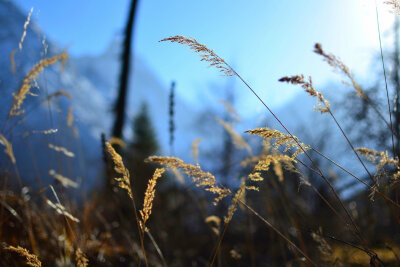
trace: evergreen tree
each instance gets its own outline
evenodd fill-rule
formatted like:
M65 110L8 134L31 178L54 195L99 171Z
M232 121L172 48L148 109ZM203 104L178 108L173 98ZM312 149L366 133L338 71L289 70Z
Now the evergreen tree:
M156 139L156 135L154 130L148 112L148 106L143 102L140 113L133 119L133 139L127 151L128 165L130 172L135 196L142 201L148 180L152 177L155 167L148 163L143 162L148 156L153 155L157 152L159 147Z

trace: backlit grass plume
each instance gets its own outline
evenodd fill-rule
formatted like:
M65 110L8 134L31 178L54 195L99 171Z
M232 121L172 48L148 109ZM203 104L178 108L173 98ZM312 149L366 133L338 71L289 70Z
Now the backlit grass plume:
M210 173L202 170L199 165L194 165L186 163L180 159L175 157L152 156L148 158L147 157L146 162L154 162L166 166L170 168L177 168L182 170L182 172L191 177L196 186L205 188L205 190L211 192L216 195L215 199L215 203L217 203L228 195L232 194L230 190L222 187L218 184L214 176Z
M55 129L41 130L42 131L36 130L32 131L33 134L43 134L45 135L54 134L58 132L58 129L57 129L53 128Z
M109 143L112 145L117 145L121 147L122 148L126 148L127 146L125 142L120 138L116 137L112 137L109 139Z
M229 208L228 209L228 214L225 218L224 216L224 222L227 224L232 220L233 216L237 209L237 206L241 197L245 190L246 189L245 180L243 180L241 184L241 185L237 191L234 196L231 204Z
M4 151L9 157L14 165L16 162L16 160L13 152L12 145L1 133L0 136L0 144L6 147Z
M284 152L289 151L287 150L293 149L295 150L291 157L293 160L298 155L303 152L310 149L311 147L303 143L301 143L297 137L284 134L277 130L275 130L268 128L257 128L255 129L246 131L246 133L249 133L254 135L258 135L266 139L273 139L275 140L274 145L274 149L278 149L280 145L284 145L285 147Z
M204 45L199 43L195 38L190 38L178 35L159 40L164 43L165 41L174 42L187 46L193 50L201 56L201 61L205 61L211 64L209 65L215 67L228 76L234 76L235 72L233 70L227 63L212 50L208 48Z
M65 188L73 187L74 188L78 188L78 184L70 179L56 172L56 171L52 169L50 170L49 171L49 175L50 175L55 179L59 181Z
M77 267L87 267L88 265L89 260L88 260L83 252L78 247L75 252L75 259Z
M241 119L239 114L237 110L236 110L232 104L227 101L223 100L220 100L220 102L225 108L225 110L227 113L231 118L234 122L242 122L242 119Z
M38 257L34 254L31 253L26 249L20 246L15 247L10 245L11 246L6 246L2 249L6 252L5 253L13 255L13 258L17 260L21 266L39 267L42 266L41 262Z
M399 0L389 0L391 1L386 1L383 3L389 5L392 9L392 10L395 14L400 15L400 4Z
M21 114L24 112L21 107L26 97L26 95L31 94L30 89L34 81L42 70L46 67L54 64L61 59L63 65L68 57L66 53L61 54L50 58L43 59L32 68L23 80L20 88L17 93L13 94L14 99L13 104L9 112L9 116L16 116Z
M198 164L199 150L199 143L204 140L200 138L196 138L192 143L191 147L191 151L192 157L195 163Z
M397 168L399 164L399 160L397 159L390 158L387 151L376 151L371 149L365 148L356 148L356 151L362 155L369 161L373 163L377 163L378 159L379 161L376 167L378 169L379 169L387 165L391 165L392 163Z
M352 84L358 96L362 98L367 100L367 96L359 84L355 81L353 73L350 70L340 59L335 56L336 55L326 53L322 48L322 44L316 43L314 47L314 52L317 54L322 56L326 62L336 70L341 72L346 76L348 77Z
M33 7L32 7L24 24L23 28L24 30L19 43L19 50L22 51L23 45L23 43L25 39L27 31L27 29L29 25L31 20L31 16L33 12Z
M107 150L111 156L112 159L114 164L114 171L122 176L113 178L118 182L118 186L122 189L126 190L130 198L133 199L133 196L130 181L130 175L128 170L125 166L122 160L122 158L115 150L109 142L106 142L106 146Z
M59 152L63 154L68 157L75 157L75 154L64 147L58 146L52 144L48 144L48 147L55 151Z
M294 161L294 159L286 155L280 154L270 154L268 155L263 155L260 159L255 166L253 172L247 177L252 181L257 182L263 180L262 175L261 177L262 172L268 171L273 164L275 174L278 176L279 181L283 182L283 174L281 162L286 164L295 162Z
M148 183L145 193L144 201L142 210L140 210L140 214L142 219L142 221L140 221L140 227L143 233L146 229L145 225L151 214L152 210L153 202L155 195L155 188L157 181L162 175L165 171L165 169L163 168L157 168L155 171L153 176Z
M376 164L376 168L378 171L384 167L388 165L393 165L395 169L392 177L394 181L398 180L400 176L400 171L399 160L397 159L390 158L387 151L377 151L363 147L361 148L356 148L356 151L360 154L364 156L367 160L374 164ZM378 182L370 188L371 192L369 196L371 200L374 200L375 195L378 190L379 183Z
M252 155L252 151L250 147L246 141L245 141L241 135L234 130L232 124L229 123L217 117L217 120L224 128L231 137L234 145L235 146L239 149L243 149L247 150L250 155Z
M70 127L72 126L74 120L73 109L71 105L68 109L67 118L67 126Z
M47 198L46 202L49 206L55 210L59 215L63 215L71 220L79 223L81 221L75 217L70 213L69 213L63 205L59 203L54 203L48 199Z
M313 108L322 113L328 113L330 109L330 103L326 100L324 98L322 93L315 90L314 86L313 85L311 77L308 78L308 81L306 81L303 75L296 75L290 77L286 76L278 80L281 82L285 82L290 83L296 85L301 85L301 86L310 96L318 98L317 99L318 103L318 107Z

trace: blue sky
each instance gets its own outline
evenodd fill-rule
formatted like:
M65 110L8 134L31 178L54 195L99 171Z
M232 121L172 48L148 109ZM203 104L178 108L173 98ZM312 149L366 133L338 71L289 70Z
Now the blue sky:
M202 101L218 101L224 94L214 92L225 85L230 77L223 77L215 70L210 68L188 49L176 44L158 43L160 39L177 34L194 37L200 42L205 44L230 63L253 87L271 107L277 107L294 97L301 89L277 83L281 76L304 73L313 77L316 84L320 86L331 80L341 81L321 59L312 52L314 43L319 41L326 50L332 52L341 58L355 73L361 84L375 75L370 74L370 63L379 47L376 22L374 0L297 1L279 0L258 0L246 1L210 0L196 1L174 0L165 1L161 0L143 1L139 3L134 45L136 53L144 58L162 84L167 87L171 80L176 80L178 93L183 97L195 103ZM61 45L67 47L72 55L101 54L107 47L113 37L122 31L128 11L129 1L81 0L58 1L50 0L16 0L17 4L27 12L34 6L34 17L47 37ZM250 112L262 110L261 106L247 90L238 83L239 97L239 110ZM394 16L379 2L382 32L387 36ZM383 37L383 47L390 47L391 42L390 38Z

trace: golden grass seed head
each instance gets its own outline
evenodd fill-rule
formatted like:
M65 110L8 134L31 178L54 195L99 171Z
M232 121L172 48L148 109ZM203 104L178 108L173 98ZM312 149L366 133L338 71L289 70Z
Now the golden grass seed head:
M11 160L11 161L14 165L16 162L16 160L13 152L12 145L1 133L0 136L0 144L4 146L5 146L5 148L4 152L8 155Z
M255 128L257 129L248 130L245 132L251 134L260 136L266 139L275 139L274 148L276 151L281 145L285 146L284 152L291 150L289 149L293 149L295 150L291 157L292 158L294 159L298 155L303 152L307 150L311 149L311 147L299 141L297 137L284 134L277 130L272 129L268 128Z
M241 185L235 194L233 198L232 203L228 209L228 214L224 219L225 224L228 224L232 219L235 212L236 212L238 203L241 198L241 196L244 192L246 188L245 181L243 178Z
M148 158L147 157L146 162L153 162L172 168L174 167L180 169L184 173L190 177L197 187L203 187L205 190L217 195L214 200L215 204L227 196L231 194L230 190L222 187L219 185L215 178L211 173L203 171L199 165L194 165L185 163L181 159L174 157L152 156Z
M184 36L177 35L162 39L160 42L168 41L173 43L175 42L187 46L192 50L199 54L201 58L201 61L207 61L210 65L215 67L226 75L231 76L235 75L235 73L227 63L221 58L212 50L208 48L204 45L199 43L195 38L186 37Z
M86 255L82 252L80 248L79 248L75 250L75 259L77 266L78 267L87 267L89 262L89 261L86 257Z
M126 190L127 193L130 198L133 199L133 195L131 187L129 170L127 170L122 160L122 158L115 150L109 142L104 143L108 152L111 156L112 160L114 164L114 168L115 172L121 175L121 177L115 177L114 180L117 181L119 187L122 189Z
M22 263L26 266L37 267L41 267L42 265L41 261L39 259L35 254L31 253L26 249L20 246L15 247L13 246L6 246L2 249L8 253L14 254L13 255L15 259L21 260L21 264Z
M44 68L54 64L58 61L61 60L64 65L68 56L65 52L61 54L51 58L47 58L42 60L33 67L28 73L23 80L20 88L17 93L13 94L14 99L13 104L9 112L9 116L16 116L24 113L21 107L26 97L26 95L30 94L30 89L34 81L39 74Z
M155 188L157 181L162 175L165 171L165 169L163 168L157 168L154 173L153 177L149 180L145 194L143 206L142 210L140 210L140 214L142 218L142 221L140 222L140 226L143 232L147 229L146 228L145 225L151 214L152 210L153 202L155 195Z

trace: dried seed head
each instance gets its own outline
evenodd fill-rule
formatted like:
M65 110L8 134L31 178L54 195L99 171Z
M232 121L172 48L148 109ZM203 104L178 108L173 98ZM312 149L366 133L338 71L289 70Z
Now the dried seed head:
M16 159L15 159L12 147L12 145L1 133L0 136L0 144L6 147L4 151L9 157L14 164L16 163Z
M88 265L89 260L87 259L85 254L78 248L75 252L75 259L77 266L78 267L87 267Z
M33 134L42 134L46 135L53 134L58 132L58 129L47 129L49 130L44 130L40 131L36 130L32 131Z
M22 46L25 38L26 37L27 29L29 25L31 18L31 16L33 12L33 7L32 7L25 22L23 27L24 29L24 30L19 43L19 48L20 52L22 50Z
M242 122L242 121L238 112L233 106L232 104L224 100L220 100L220 103L224 106L226 111L230 116L234 122Z
M48 147L54 150L55 151L59 152L63 154L68 157L74 157L75 155L74 153L68 150L64 147L58 146L56 146L52 144L48 144Z
M205 221L209 226L214 233L218 236L219 236L220 232L219 228L220 228L221 223L221 219L217 216L213 215L206 218Z
M389 0L391 1L386 1L383 3L389 5L394 13L400 16L400 4L399 0Z
M218 184L214 176L210 173L202 170L199 165L194 165L185 163L181 159L173 157L152 156L148 158L147 157L146 162L154 162L166 166L170 168L177 168L190 177L191 177L196 186L205 188L205 190L211 192L216 195L215 199L215 203L217 203L232 192L228 189L224 188Z
M295 151L290 158L294 159L298 155L303 152L310 149L311 147L299 141L298 137L287 135L282 133L277 130L275 130L267 128L256 128L258 129L249 130L245 132L248 133L261 136L262 137L268 139L275 139L274 148L274 149L278 149L280 145L284 145L285 147L284 152L289 151L287 150L294 149Z
M53 93L48 96L47 101L51 102L51 99L56 98L63 96L69 99L73 99L72 98L71 94L70 94L67 92L63 90L59 90Z
M204 139L200 138L195 139L192 143L191 150L192 157L195 163L198 164L199 148L198 149L199 143Z
M387 151L383 152L384 151L379 152L371 149L365 148L356 148L357 153L358 152L365 157L369 161L373 163L377 163L376 162L379 158L379 162L375 168L380 169L387 165L393 164L394 166L398 168L399 164L399 160L397 159L390 158Z
M322 48L321 44L317 43L316 43L314 47L314 52L317 54L322 56L327 63L337 71L342 72L351 82L358 96L363 99L368 100L368 96L365 93L361 86L355 81L353 73L350 70L340 59L335 56L336 55L326 53Z
M67 212L65 207L59 203L54 203L48 199L47 198L46 202L51 208L55 209L57 213L66 217L73 221L78 222L80 222L80 220L78 219L68 212Z
M248 177L249 180L255 182L262 181L263 179L261 175L263 171L264 172L268 171L270 168L271 164L273 164L275 174L278 176L279 181L283 182L283 174L282 167L281 163L287 164L291 164L296 161L293 158L286 155L280 154L272 154L274 155L268 154L270 155L264 155L259 158L259 160L255 166L253 171ZM257 188L251 188L252 190L256 189L257 191Z
M237 250L233 249L231 250L230 251L230 255L233 259L238 260L239 260L243 257L242 256Z
M72 126L74 119L73 108L71 105L68 109L67 118L67 126L70 127Z
M61 60L63 65L68 57L67 53L63 53L54 57L41 60L41 61L34 66L23 80L20 88L16 94L13 94L14 98L13 104L9 112L9 116L16 116L21 114L24 112L21 107L27 94L31 94L30 89L36 78L42 70L46 67L56 63L57 61Z
M333 252L331 247L329 244L321 234L314 232L310 234L312 235L311 236L314 240L314 241L318 243L318 249L323 257L325 259L329 259L332 255Z
M139 223L142 231L145 232L146 228L146 226L145 225L151 214L152 210L153 202L155 195L155 186L157 182L158 178L160 178L165 171L165 169L163 168L157 168L154 173L153 177L149 180L145 194L143 206L142 210L140 210L140 214L142 219Z
M215 67L228 76L233 76L236 74L229 65L212 50L208 48L204 45L199 43L195 38L190 38L178 35L160 40L160 42L170 41L171 42L176 42L183 45L187 46L194 51L200 55L201 61L205 61L211 64L209 65Z
M242 136L233 129L232 125L224 121L217 117L217 120L224 128L231 137L233 141L234 146L235 146L239 149L243 149L247 150L250 155L252 155L252 151L250 147L246 141L244 140Z
M34 254L31 253L26 249L22 247L18 246L17 247L11 246L6 246L2 249L5 251L12 254L14 259L16 259L22 264L25 266L37 267L41 267L42 266L41 262L38 257Z
M49 171L49 175L50 175L61 183L64 187L69 188L67 187L72 187L77 188L78 186L78 184L70 179L62 175L55 172L56 171L52 169L50 170Z
M116 180L120 188L126 190L130 198L133 199L133 196L130 181L130 176L129 172L125 167L121 156L117 153L109 142L105 143L107 150L110 154L114 164L114 168L115 172L121 175L121 177L115 177L114 180Z
M122 148L126 148L127 145L126 144L121 138L115 137L111 137L109 141L110 144L113 145L117 145L121 147Z
M246 188L245 181L243 178L241 185L237 191L234 196L231 204L228 210L228 214L224 219L225 224L228 224L232 219L235 212L236 212L238 203L241 198L241 197L245 190Z
M280 79L278 80L281 82L285 82L290 83L294 85L301 85L301 86L310 96L315 97L316 97L318 106L313 108L315 109L314 110L320 111L322 113L328 113L330 110L330 103L326 100L324 98L322 93L315 90L314 86L313 85L311 77L309 77L308 81L305 80L304 75L294 75L296 76L287 77L287 76Z

